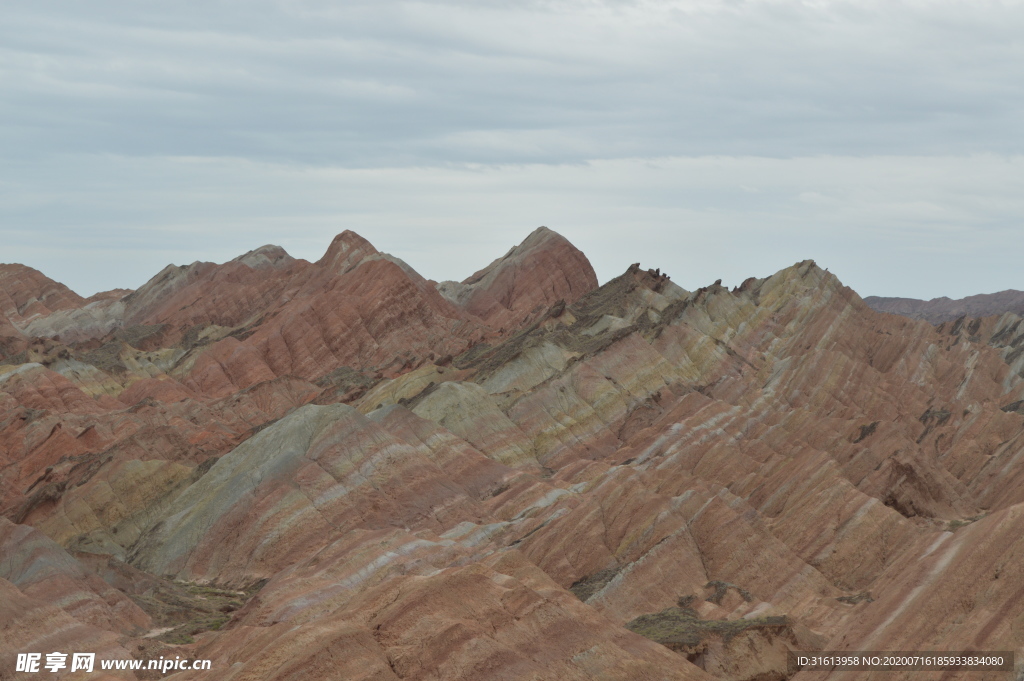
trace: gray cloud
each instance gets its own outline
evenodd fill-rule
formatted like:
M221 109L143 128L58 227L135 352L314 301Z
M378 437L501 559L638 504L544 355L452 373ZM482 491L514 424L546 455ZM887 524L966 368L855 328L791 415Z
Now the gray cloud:
M786 156L820 154L1019 152L1024 65L1019 30L1024 24L1024 8L1019 3L901 2L544 3L248 2L127 3L103 1L88 3L20 3L7 8L0 33L6 91L0 115L15 153L60 152L232 156L351 166L468 162L560 162L629 156L722 154Z
M669 270L685 286L698 287L723 276L731 284L813 256L863 294L962 295L1024 285L1008 255L1024 247L1022 104L1024 3L1017 1L818 0L431 2L274 0L10 3L0 26L0 145L0 261L24 260L86 293L115 286L137 286L169 261L224 260L266 242L280 243L302 257L317 258L332 234L351 227L434 278L464 277L541 223L564 232L590 255L604 279L636 260Z

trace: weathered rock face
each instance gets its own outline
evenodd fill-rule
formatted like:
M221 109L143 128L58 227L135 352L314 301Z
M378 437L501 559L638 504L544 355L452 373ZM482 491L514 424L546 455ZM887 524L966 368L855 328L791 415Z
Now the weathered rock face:
M28 347L29 343L27 337L20 331L4 316L0 314L0 362L9 357L13 357L24 351Z
M125 633L137 633L147 630L151 619L126 596L86 570L60 546L37 530L25 525L16 525L4 518L0 518L0 555L4 556L0 569L0 577L14 585L26 596L44 602L59 603L63 610L84 623L103 629Z
M961 317L983 317L1002 314L1009 312L1020 314L1024 311L1024 291L1007 290L996 293L975 295L959 299L944 297L927 300L893 297L883 297L871 296L864 299L865 303L874 310L900 315L915 319L922 319L934 324L953 321Z
M545 227L540 227L518 246L462 282L442 282L437 288L447 299L493 326L509 329L525 326L557 303L572 303L598 287L596 274L586 257L563 237Z
M637 264L598 289L581 253L543 229L463 285L434 285L350 231L339 235L316 264L265 246L226 264L167 269L134 294L109 296L11 324L20 360L0 365L0 547L4 618L18 627L10 652L88 645L108 656L178 655L213 659L212 671L178 673L181 679L785 679L787 650L1024 649L1018 602L1023 589L1024 323L1015 314L939 325L879 313L810 260L729 291L717 284L690 293ZM70 322L58 339L26 332L29 326L112 300L125 308L107 334L97 337Z
M19 264L0 264L0 313L9 320L16 322L26 321L35 316L41 316L57 311L82 306L86 301L64 285L50 279L35 269Z

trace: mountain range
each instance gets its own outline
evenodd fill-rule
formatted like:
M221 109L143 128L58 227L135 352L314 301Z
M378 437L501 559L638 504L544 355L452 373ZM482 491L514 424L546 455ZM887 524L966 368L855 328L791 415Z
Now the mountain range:
M956 320L961 317L982 317L1002 314L1008 312L1016 314L1024 314L1024 292L1015 290L1007 290L996 293L975 295L959 299L943 297L925 300L906 298L869 296L863 300L875 311L897 314L916 319L922 319L934 324Z
M601 286L586 256L554 231L543 228L464 281L432 282L351 231L339 234L316 263L294 258L277 246L264 246L226 262L168 266L140 288L84 297L28 266L0 267L0 661L24 652L93 651L102 659L211 659L213 669L164 675L124 670L89 677L231 680L726 679L731 680L958 678L930 672L797 672L786 663L789 650L1023 650L1024 631L1024 324L1017 313L929 322L880 312L811 260L730 289L717 283L687 292L659 270L634 265Z

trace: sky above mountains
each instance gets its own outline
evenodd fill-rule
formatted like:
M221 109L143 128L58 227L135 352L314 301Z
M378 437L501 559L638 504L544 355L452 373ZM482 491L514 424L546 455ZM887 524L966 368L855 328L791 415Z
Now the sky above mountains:
M1024 39L1024 2L735 0L716 2L487 1L465 2L334 2L270 0L165 3L100 1L11 4L0 27L0 143L0 261L26 262L85 294L113 287L137 287L169 262L222 261L265 243L279 243L299 258L318 259L334 234L351 228L433 279L464 278L543 223L565 235L590 256L602 282L636 261L665 270L685 288L766 275L803 258L813 258L863 295L961 296L1024 286L1014 255L1024 248Z

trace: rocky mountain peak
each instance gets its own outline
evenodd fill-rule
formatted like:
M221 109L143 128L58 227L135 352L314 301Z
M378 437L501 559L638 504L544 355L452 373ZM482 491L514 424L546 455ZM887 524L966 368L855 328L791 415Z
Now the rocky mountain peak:
M20 264L0 264L0 313L13 322L59 310L77 307L84 303L84 299L66 286L51 279L36 269Z
M596 275L589 261L584 254L560 234L546 227L538 227L522 242L511 249L503 256L461 282L446 281L438 285L438 291L452 302L492 325L506 327L519 324L539 314L560 300L571 303L598 287Z
M232 262L239 262L248 266L254 269L268 268L280 269L286 267L296 261L281 246L267 244L256 249L251 250L244 254L233 259Z
M318 266L330 268L340 275L355 268L368 257L379 254L377 249L364 238L351 230L344 230L333 239L323 257L317 262Z

